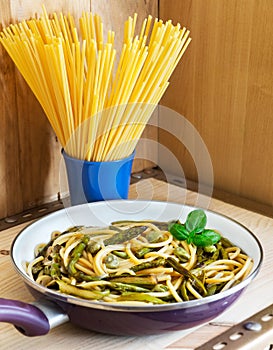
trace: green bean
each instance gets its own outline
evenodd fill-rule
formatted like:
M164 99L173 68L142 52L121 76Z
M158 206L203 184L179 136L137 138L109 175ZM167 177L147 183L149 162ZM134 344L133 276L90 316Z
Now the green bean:
M59 287L60 291L60 292L71 295L79 297L86 299L97 299L95 300L101 299L110 294L110 290L98 291L83 290L83 289L77 287L72 285L70 285L61 280L58 280L56 281Z
M113 254L123 259L127 259L129 258L128 254L124 251L120 251L114 250L116 251L112 251L112 255Z
M156 284L156 286L151 290L154 292L165 292L169 290L169 289L166 285L160 284Z
M163 266L165 262L165 259L163 258L158 258L154 260L153 261L141 263L130 268L131 270L135 272L150 268L154 268L156 267Z
M128 241L138 236L144 232L147 228L146 226L140 226L136 227L133 227L122 231L115 234L111 237L107 239L104 240L104 244L105 246L109 245L120 244Z
M129 284L118 282L110 282L109 287L115 290L117 290L121 292L125 292L127 291L134 292L138 292L140 293L145 292L149 292L150 290L146 288L140 286Z
M182 297L184 301L189 301L189 297L187 291L186 285L187 281L185 279L182 283L180 288Z
M173 270L175 270L190 280L190 281L195 283L196 287L198 287L206 296L207 292L206 289L203 283L193 274L174 259L170 257L169 256L166 260L167 265L169 265L175 269Z
M189 254L184 248L180 247L176 247L173 252L175 256L177 256L180 261L182 262L186 262L190 259L190 255Z
M174 258L168 257L166 260L166 264L172 267L176 271L187 278L192 279L194 279L192 275L189 270L188 270L182 266L179 262L177 262Z
M74 275L77 271L75 267L75 265L78 261L81 256L83 251L87 245L89 240L89 236L87 235L85 235L82 239L80 243L74 248L71 259L68 266L68 270L69 274Z
M88 275L83 273L82 271L77 271L73 276L77 281L78 282L86 281L87 282L94 281L98 281L102 279L101 277Z
M53 279L59 279L61 276L60 266L59 264L54 262L54 263L51 264L50 274Z
M150 295L146 293L131 293L127 292L129 293L124 293L119 297L115 300L120 301L139 301L156 304L165 304L165 302L161 299Z
M204 281L205 279L205 274L202 268L195 268L191 270L191 273L195 276L201 281Z
M141 258L146 254L151 251L152 251L152 249L147 247L145 247L141 248L142 249L136 251L135 254L137 258Z

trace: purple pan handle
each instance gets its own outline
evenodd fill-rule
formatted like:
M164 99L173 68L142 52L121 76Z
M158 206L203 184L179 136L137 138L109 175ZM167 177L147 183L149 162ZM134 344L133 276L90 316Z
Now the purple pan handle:
M15 300L0 298L0 322L5 322L10 323L14 325L18 331L27 336L38 336L47 334L51 328L53 328L67 321L68 321L68 316L54 303L48 300L43 300L30 304Z

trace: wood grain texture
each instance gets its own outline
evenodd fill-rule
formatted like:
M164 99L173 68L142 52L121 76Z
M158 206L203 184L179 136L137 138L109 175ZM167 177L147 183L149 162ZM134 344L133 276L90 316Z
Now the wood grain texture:
M42 1L20 0L0 1L0 22L5 25L13 21L29 17L41 12L41 5L44 3L49 13L55 11L71 12L77 19L83 10L91 10L102 16L105 27L114 29L118 39L123 33L123 22L130 15L137 11L139 23L149 14L160 17L164 20L172 19L173 23L179 22L191 30L192 41L183 58L171 78L171 83L162 100L162 105L167 106L187 118L201 135L208 149L213 164L215 189L230 193L272 206L273 202L272 174L273 170L273 125L271 112L273 108L273 82L272 78L273 58L272 42L273 30L273 2L269 0L258 1L252 0L159 0L84 0L80 1L48 0ZM60 190L59 179L60 146L44 114L32 93L2 47L0 47L0 113L1 117L0 142L0 218L12 215L47 201L55 200ZM198 181L198 172L189 150L163 130L159 130L159 143L170 149L181 164L186 177L190 180ZM142 156L134 164L133 171L139 171L151 164L150 160L156 160L158 151L155 146L157 139L157 131L152 126L145 131L143 137L156 141L152 146L144 142L140 143L138 149ZM183 139L183 126L179 124L176 129ZM170 170L172 165L167 156L163 161Z
M1 65L0 84L1 88L0 101L0 114L1 118L0 137L0 182L1 186L0 197L1 217L6 216L10 211L10 202L9 198L13 198L13 202L12 207L15 212L20 210L22 207L22 193L16 185L20 183L20 178L19 167L20 163L19 158L19 140L18 135L19 131L18 124L16 98L15 73L15 68L2 46L0 46L0 57ZM5 15L8 15L8 11L5 11ZM13 190L17 187L17 191Z
M229 204L215 199L208 198L210 209L234 219L247 227L254 233L260 241L264 249L264 260L260 271L255 279L241 296L239 300L218 318L199 328L190 330L186 333L183 331L167 332L163 334L147 336L115 336L90 332L67 323L52 330L46 336L29 338L22 336L14 327L6 323L0 323L0 339L1 349L12 349L29 350L38 349L61 350L67 347L74 350L103 350L137 350L144 349L151 350L176 349L193 350L226 330L268 306L273 303L272 288L273 278L272 274L273 254L273 248L271 242L271 238L273 227L273 219ZM33 301L33 298L20 277L16 274L9 255L1 254L2 251L9 251L13 238L25 227L26 223L0 232L0 261L1 267L0 274L1 280L6 282L1 284L1 298L11 298L27 302ZM198 194L164 182L153 179L145 179L135 184L130 187L130 199L167 200L182 204L196 205L198 198ZM250 343L249 349L253 348ZM248 302L254 300L256 302Z
M59 179L61 155L60 151L61 147L42 109L33 94L1 45L0 50L0 81L1 85L0 102L0 114L1 118L0 139L0 218L15 214L49 201L56 200L61 189ZM81 16L83 10L98 13L102 17L105 29L114 29L116 33L116 42L118 46L122 39L124 21L131 15L138 13L139 25L148 14L157 15L158 6L156 0L148 2L143 0L119 1L83 0L79 1L49 0L40 1L22 0L0 1L0 22L4 25L32 17L42 12L42 4L45 5L48 13L56 12L71 13L76 20ZM134 170L141 170L152 163L141 159L134 164ZM157 137L154 129L151 136L149 130L145 133L150 137Z
M192 42L183 60L172 77L170 86L162 100L162 104L171 108L187 118L201 135L209 151L213 165L215 188L273 206L273 188L272 184L273 160L273 141L272 137L273 129L272 115L273 101L273 81L272 77L273 59L272 41L273 29L273 1L240 0L216 0L160 0L160 17L164 19L170 18L175 22L179 22L191 30ZM181 143L169 141L170 147L174 150L182 165L187 177L196 181L197 177L195 166L187 150ZM163 134L158 137L160 141L167 138Z
M1 45L0 52L1 72L0 77L1 81L0 110L2 123L1 131L0 172L1 176L0 217L9 216L36 206L42 203L57 199L59 190L59 178L60 146L43 111L32 92L4 50ZM80 2L68 1L36 1L25 0L21 1L9 1L0 3L1 23L7 24L29 18L42 12L42 3L46 6L48 12L58 11L71 12L77 19L83 10L90 10L90 2L85 0Z

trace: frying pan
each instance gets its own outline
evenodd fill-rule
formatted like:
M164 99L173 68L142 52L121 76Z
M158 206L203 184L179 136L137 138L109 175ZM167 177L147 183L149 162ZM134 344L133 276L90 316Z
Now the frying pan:
M31 304L20 301L0 298L0 321L11 323L22 333L28 336L46 335L52 328L69 321L78 326L94 331L111 334L122 335L134 335L155 334L170 331L188 329L205 323L218 316L234 303L259 272L263 258L263 249L256 236L241 224L227 217L205 209L207 217L207 227L219 230L224 236L243 249L254 261L253 270L245 280L228 290L218 294L201 299L169 304L137 306L122 305L81 299L76 297L60 293L37 284L26 273L24 264L34 258L34 249L37 244L49 242L52 231L58 230L63 231L72 226L79 225L103 227L109 225L112 221L123 220L145 220L149 219L163 221L178 219L185 221L188 213L197 208L190 206L167 202L135 200L115 200L83 204L63 209L48 215L32 223L21 231L13 241L11 249L11 258L18 275L22 278L36 300Z

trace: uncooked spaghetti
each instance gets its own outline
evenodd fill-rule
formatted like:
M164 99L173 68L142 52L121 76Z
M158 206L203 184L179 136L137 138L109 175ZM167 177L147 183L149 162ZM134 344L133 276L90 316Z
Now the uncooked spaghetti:
M66 153L73 157L94 161L114 160L129 156L134 150L149 119L169 84L169 78L183 55L190 42L189 31L179 24L173 25L171 21L163 22L150 16L143 21L139 35L135 35L137 14L125 21L123 45L119 60L115 70L116 51L114 47L114 31L109 31L105 42L103 36L103 24L100 16L84 12L79 21L79 30L77 30L73 16L60 13L49 16L43 7L43 14L39 17L12 24L2 30L0 40L40 103L53 129Z

